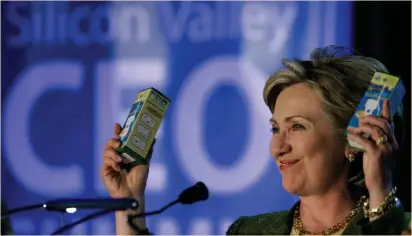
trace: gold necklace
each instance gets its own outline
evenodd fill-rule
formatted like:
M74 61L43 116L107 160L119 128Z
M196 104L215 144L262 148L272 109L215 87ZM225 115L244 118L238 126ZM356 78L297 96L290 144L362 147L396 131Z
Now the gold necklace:
M357 213L361 208L366 198L365 196L362 196L358 202L355 207L344 220L340 222L328 229L321 232L315 232L317 233L310 232L304 229L303 223L301 219L299 211L300 207L300 203L295 209L294 214L293 226L298 234L301 235L332 235L346 227L350 222L356 215Z

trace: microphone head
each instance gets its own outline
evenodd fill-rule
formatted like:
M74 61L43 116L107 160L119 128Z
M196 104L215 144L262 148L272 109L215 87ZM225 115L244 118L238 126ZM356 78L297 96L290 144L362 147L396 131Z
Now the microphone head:
M199 182L194 185L188 188L182 192L179 196L178 201L183 204L191 204L198 201L202 201L207 200L209 196L209 192L207 187L203 182Z

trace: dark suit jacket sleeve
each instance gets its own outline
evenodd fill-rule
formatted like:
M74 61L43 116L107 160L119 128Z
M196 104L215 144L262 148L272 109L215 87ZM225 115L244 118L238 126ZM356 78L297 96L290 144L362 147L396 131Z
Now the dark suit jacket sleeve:
M226 235L238 235L239 233L239 231L244 221L245 217L241 217L237 219L229 228L226 233Z
M369 221L368 219L364 218L357 222L358 225L361 226L362 234L369 235L400 235L403 230L407 229L405 226L410 219L410 214L406 213L402 205L398 205L397 207L392 209L386 214L373 221Z
M13 233L10 221L8 217L7 217L3 219L2 217L1 222L1 234L4 235L12 235ZM1 213L2 215L7 212L6 204L5 203L2 197L1 204Z

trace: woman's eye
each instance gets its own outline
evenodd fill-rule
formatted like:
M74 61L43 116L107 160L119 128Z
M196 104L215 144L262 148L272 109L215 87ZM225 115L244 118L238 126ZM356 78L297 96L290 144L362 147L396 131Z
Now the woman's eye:
M274 134L279 132L279 128L275 127L272 127L271 130L272 133Z
M298 124L293 124L292 127L293 130L301 130L306 128L302 125Z

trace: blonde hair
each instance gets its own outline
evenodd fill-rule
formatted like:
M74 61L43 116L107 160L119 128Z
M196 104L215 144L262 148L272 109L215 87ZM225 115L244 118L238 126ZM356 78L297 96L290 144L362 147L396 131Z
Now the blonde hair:
M276 100L280 92L287 87L299 83L307 83L314 92L318 94L323 104L323 111L333 124L337 135L342 138L345 137L344 132L356 108L368 86L374 72L379 72L388 73L387 68L379 61L373 58L359 55L356 51L347 48L334 46L327 46L329 47L315 49L311 54L308 61L284 59L282 63L284 67L274 73L267 81L264 87L263 96L265 103L273 114L273 112ZM352 165L349 176L349 182L358 185L363 185L363 177L362 162L360 162L360 167Z

